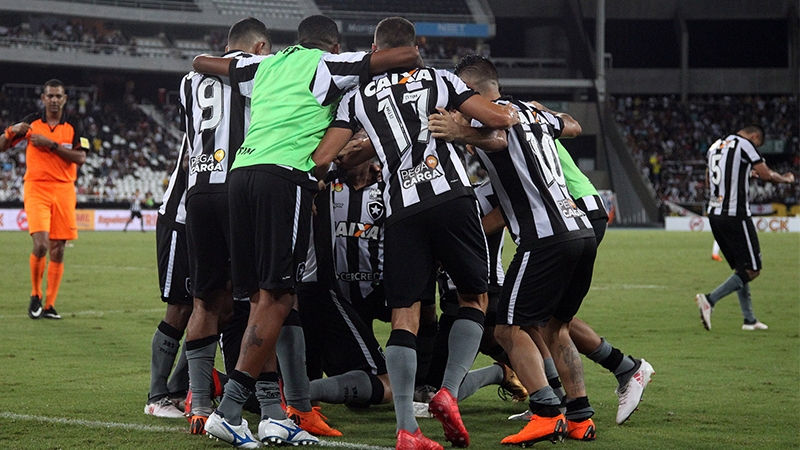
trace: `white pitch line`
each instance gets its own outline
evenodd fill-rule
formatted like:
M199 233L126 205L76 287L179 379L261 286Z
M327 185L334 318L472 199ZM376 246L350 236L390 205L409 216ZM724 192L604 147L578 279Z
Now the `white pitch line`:
M105 271L111 269L118 270L153 270L154 272L155 267L151 266L110 266L88 265L70 265L71 268L99 270Z
M77 316L95 315L102 316L106 314L133 313L165 312L165 308L155 308L153 309L126 309L102 311L89 310L87 311L79 311L71 313L64 313L64 317ZM12 315L0 316L0 319L28 318L27 314L21 314L19 315Z
M94 428L117 428L141 431L168 432L189 432L185 427L165 426L121 423L61 418L19 414L8 412L0 412L0 419L21 420L51 423L80 426ZM393 450L393 447L386 447L346 442L330 441L320 440L320 446L329 447L350 449L377 450Z
M96 428L118 428L142 431L170 432L179 431L185 431L185 427L173 427L153 425L133 424L109 422L76 419L56 418L40 416L17 414L3 411L0 415L0 419L22 420L73 425Z

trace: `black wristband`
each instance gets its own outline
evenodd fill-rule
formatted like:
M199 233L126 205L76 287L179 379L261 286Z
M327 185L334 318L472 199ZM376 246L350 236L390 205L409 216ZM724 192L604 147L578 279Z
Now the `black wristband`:
M57 149L59 144L57 142L53 142L50 146L50 151L53 152Z

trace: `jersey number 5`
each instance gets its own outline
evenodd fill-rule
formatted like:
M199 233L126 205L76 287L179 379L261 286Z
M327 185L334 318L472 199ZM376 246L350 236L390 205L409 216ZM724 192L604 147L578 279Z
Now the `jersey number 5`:
M198 128L198 132L215 129L220 124L223 114L223 89L221 81L217 78L211 77L206 77L198 86L196 96L197 105L202 109L201 121Z

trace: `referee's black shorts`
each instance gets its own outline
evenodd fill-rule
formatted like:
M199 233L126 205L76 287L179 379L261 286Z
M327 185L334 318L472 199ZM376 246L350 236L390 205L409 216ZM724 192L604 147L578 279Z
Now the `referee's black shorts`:
M197 193L189 196L186 201L186 224L190 271L192 282L193 296L205 300L212 298L213 291L225 290L230 279L230 223L227 192L219 193Z
M229 191L231 246L231 263L234 298L246 298L258 290L291 290L303 276L310 234L312 192L287 179L270 172L256 169L237 169L230 172Z
M193 301L190 288L190 282L187 241L185 233L170 225L168 221L159 214L157 219L156 234L157 254L159 281L162 301L169 304L192 305Z
M732 269L758 271L762 269L761 250L756 230L751 217L731 217L708 215L709 221L714 237L718 244L729 265Z
M522 327L545 326L552 316L565 324L570 322L579 309L584 298L590 288L597 248L596 237L586 237L557 243L543 247L527 249L522 245L518 248L506 274L497 309L497 325L514 325Z
M440 261L461 294L477 294L486 293L488 288L488 252L486 240L481 225L476 201L471 196L461 196L399 220L386 228L384 242L384 281L388 305L392 308L404 308L409 307L435 289L435 279Z

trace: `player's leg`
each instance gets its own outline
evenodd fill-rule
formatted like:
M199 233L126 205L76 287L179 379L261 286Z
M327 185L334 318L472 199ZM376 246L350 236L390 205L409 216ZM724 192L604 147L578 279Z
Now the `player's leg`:
M47 263L47 254L49 247L49 237L51 226L51 203L52 195L38 184L31 182L24 182L24 206L27 218L29 232L32 239L32 250L29 258L32 288L28 312L29 318L36 319L42 316L42 282Z
M712 259L716 260L717 261L722 261L722 257L720 255L720 247L718 243L715 238L712 247Z
M455 321L452 326L448 343L448 358L441 389L431 401L429 409L444 425L446 439L455 445L466 447L469 442L468 434L462 422L457 407L458 389L473 363L478 351L484 331L485 314L488 304L488 250L475 201L468 197L460 197L440 205L430 217L428 225L432 232L431 240L436 256L453 281L459 293L459 307ZM460 220L451 220L456 216Z
M226 194L195 194L186 199L186 229L192 292L194 297L193 310L186 328L186 354L189 370L190 388L192 392L192 407L191 432L197 433L202 431L205 420L213 411L212 396L214 362L218 346L221 321L231 318L233 307L232 297L227 288L229 277L229 243L230 235Z
M542 329L544 339L550 350L559 373L566 393L565 404L569 438L592 441L595 437L594 423L590 420L594 412L586 395L582 361L579 353L570 336L570 323L573 319L590 287L597 248L596 239L585 238L564 243L558 251L561 257L565 258L562 262L562 281L566 285L558 305L546 327Z
M241 169L230 174L229 197L231 210L232 266L235 293L238 298L258 291L258 296L252 296L251 309L236 368L230 375L222 401L206 426L207 432L231 444L236 439L252 439L245 420L241 419L241 410L248 397L256 390L256 377L269 384L273 373L277 376L276 344L282 325L297 300L293 290L296 282L302 275L301 263L305 260L310 232L311 206L311 193L285 178L264 172ZM285 418L281 411L281 422L292 428L286 440L305 439L304 431ZM272 434L271 418L259 424L259 438L267 441L278 438Z
M55 310L54 306L59 290L64 270L63 264L66 241L77 239L77 227L75 215L76 195L73 183L60 183L52 188L52 205L49 240L49 252L50 260L47 271L47 287L43 317L54 319L62 318Z
M315 302L316 312L307 325L311 328L316 328L326 339L319 342L318 350L322 357L322 367L328 378L314 380L311 384L311 400L365 406L387 402L392 399L388 379L385 358L370 326L363 322L350 304L331 291L319 292Z
M737 292L741 310L744 318L743 330L763 330L768 329L768 326L759 321L755 316L753 312L749 283L760 275L762 266L760 245L757 233L750 217L741 222L742 228L744 230L747 256L746 258L741 258L744 262L744 274L740 275L743 279L747 278L742 287ZM741 273L741 267L737 270Z
M394 406L397 423L397 446L398 450L416 446L418 442L429 442L420 432L414 413L413 403L414 387L417 369L416 336L419 326L419 317L421 305L419 301L425 291L435 267L433 253L428 241L427 226L421 219L422 214L417 214L399 220L386 228L384 242L384 281L387 303L392 309L392 331L386 346L386 365L394 399Z
M562 437L567 430L566 419L559 409L561 402L550 385L544 370L544 362L535 342L536 327L546 326L559 305L569 278L569 269L575 265L574 259L580 255L574 245L567 242L542 248L518 248L506 276L498 307L498 324L495 331L498 341L505 348L515 372L529 393L530 420L520 433L506 437L502 442L512 444L534 443L543 440L556 440ZM545 260L549 264L540 264ZM579 250L584 250L581 243ZM550 345L550 352L555 351Z

